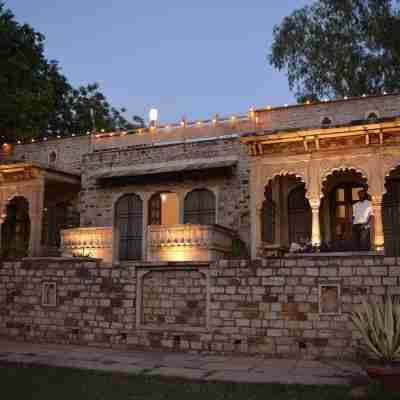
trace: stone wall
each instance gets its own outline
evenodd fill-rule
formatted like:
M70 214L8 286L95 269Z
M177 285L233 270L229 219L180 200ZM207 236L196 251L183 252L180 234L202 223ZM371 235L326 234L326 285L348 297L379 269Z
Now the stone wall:
M18 262L3 262L0 269L0 335L14 339L31 341L85 344L95 346L134 348L160 348L222 353L262 354L269 356L315 358L321 356L349 355L355 339L348 314L367 296L371 301L379 301L386 294L400 295L400 266L396 259L379 256L301 256L292 258L274 258L254 261L222 260L214 264L200 263L170 264L138 264L120 268L82 259L28 259ZM55 292L43 295L51 283L56 284Z
M183 198L187 192L196 188L208 188L216 192L217 204L217 223L240 232L244 240L248 239L250 230L249 207L249 170L248 157L244 148L236 138L217 139L195 143L169 145L145 148L133 148L121 150L112 150L89 154L84 159L83 167L81 201L81 226L112 226L113 220L113 208L117 199L124 193L136 193L140 195L143 201L147 201L152 194L162 191L170 191L178 194L178 201L183 202ZM239 161L231 176L216 176L205 171L195 176L182 176L177 179L161 180L149 179L147 183L128 184L111 186L102 186L93 175L101 169L183 160L182 161L208 158L236 156Z

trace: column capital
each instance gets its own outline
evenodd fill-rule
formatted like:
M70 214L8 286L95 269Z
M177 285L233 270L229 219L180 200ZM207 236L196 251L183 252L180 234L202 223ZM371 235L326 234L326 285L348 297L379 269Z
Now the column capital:
M319 198L310 198L309 201L310 206L313 212L315 212L315 210L319 210L321 203L321 199Z
M382 203L383 199L383 195L381 194L374 194L372 195L371 196L372 204L378 206L380 206Z

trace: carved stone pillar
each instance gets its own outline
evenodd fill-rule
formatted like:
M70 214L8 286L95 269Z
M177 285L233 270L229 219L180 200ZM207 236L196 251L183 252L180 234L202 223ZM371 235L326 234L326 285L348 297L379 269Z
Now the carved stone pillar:
M309 201L310 203L311 208L312 212L312 231L311 240L313 245L318 247L321 243L320 219L319 217L320 203L320 199L313 199Z
M383 230L382 211L382 196L378 195L372 195L372 206L374 215L373 232L373 237L372 241L373 247L376 251L384 251L384 234Z
M39 257L41 254L41 248L42 226L44 198L44 180L40 179L37 184L33 189L32 187L33 192L29 197L29 203L30 231L29 252L29 256L34 257Z

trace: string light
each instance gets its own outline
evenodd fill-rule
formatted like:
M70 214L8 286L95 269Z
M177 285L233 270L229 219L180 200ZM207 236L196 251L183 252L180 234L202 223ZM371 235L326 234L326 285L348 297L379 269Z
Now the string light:
M47 141L47 137L45 137L44 136L43 141Z
M73 132L71 136L74 137L76 136Z

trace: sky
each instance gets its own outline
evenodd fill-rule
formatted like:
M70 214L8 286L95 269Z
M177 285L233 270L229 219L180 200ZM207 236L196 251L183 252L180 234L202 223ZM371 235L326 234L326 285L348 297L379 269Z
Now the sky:
M221 116L246 113L251 106L260 107L295 103L294 97L289 89L285 73L274 70L266 60L271 46L273 28L295 9L313 2L309 0L255 0L251 1L225 0L152 0L6 0L6 4L14 13L18 21L28 23L46 36L46 57L60 61L63 72L74 86L99 82L103 91L113 106L127 108L127 117L139 115L147 119L150 108L158 108L161 123L174 123L184 116L189 120L210 119L216 112Z

